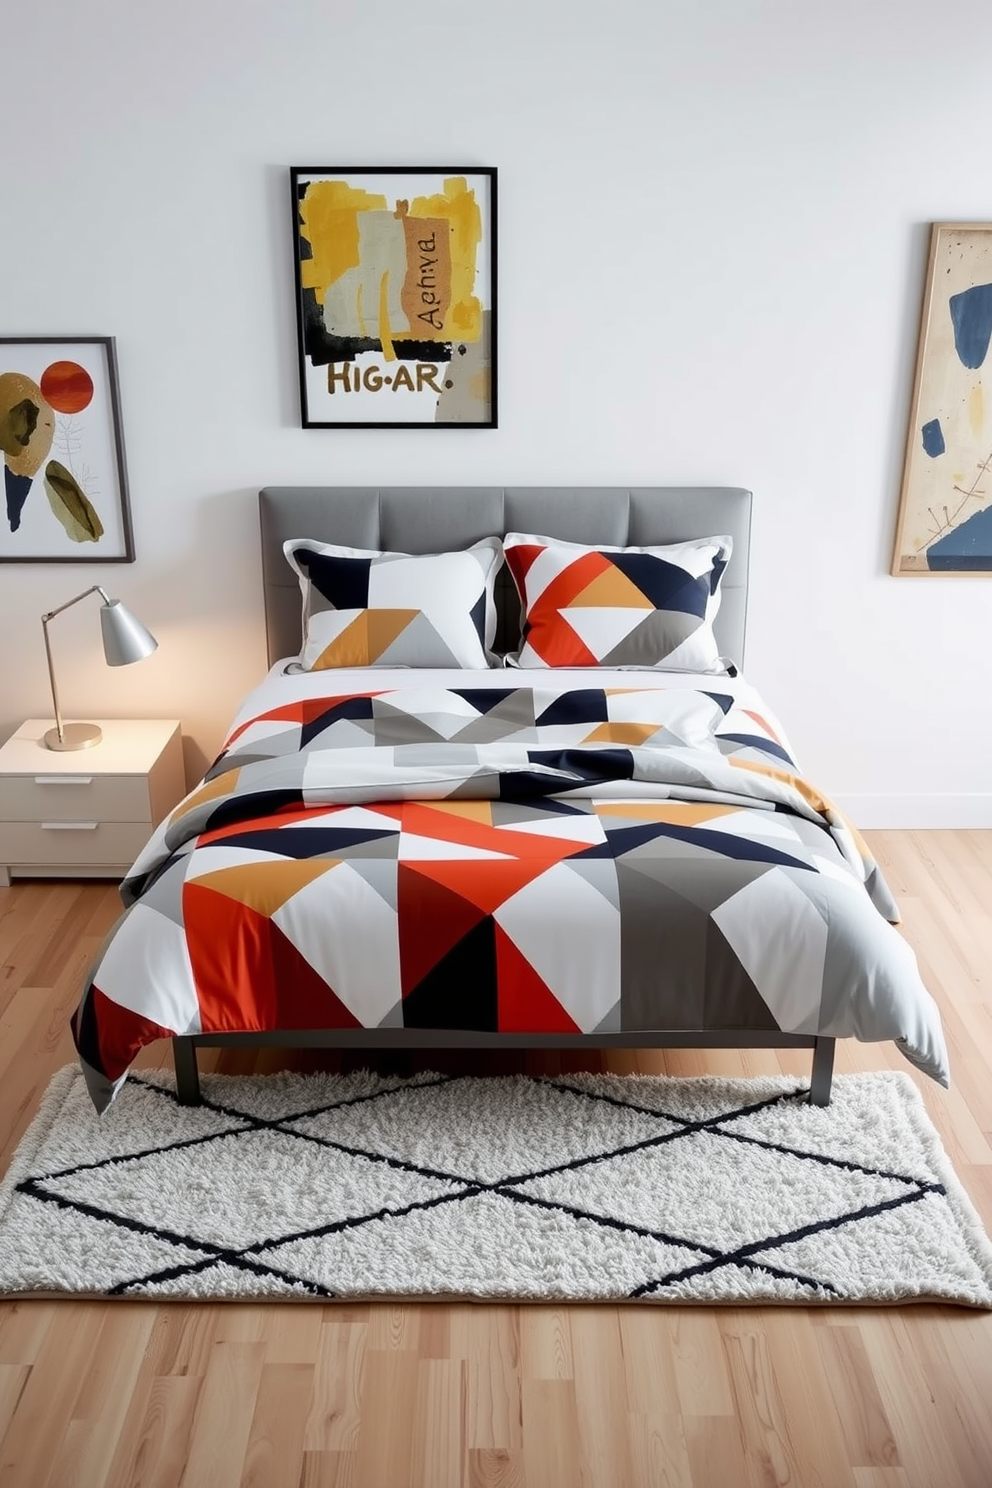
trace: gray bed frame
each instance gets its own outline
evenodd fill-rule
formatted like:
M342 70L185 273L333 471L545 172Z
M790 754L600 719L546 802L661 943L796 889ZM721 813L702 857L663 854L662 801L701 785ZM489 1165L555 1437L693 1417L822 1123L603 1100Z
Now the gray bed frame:
M301 610L299 585L282 552L284 540L303 537L361 548L422 553L462 549L483 537L521 531L584 543L642 546L726 533L733 538L733 552L722 586L723 599L714 627L720 651L741 667L744 659L750 538L751 492L733 487L271 486L258 493L268 664L298 654L301 642ZM480 1033L468 1030L386 1029L276 1031L178 1036L173 1039L178 1095L184 1105L200 1100L196 1052L199 1047L318 1047L384 1049L633 1047L812 1048L811 1104L828 1105L836 1040L820 1036L746 1031L651 1030L581 1035ZM519 633L519 601L505 567L497 578L497 651L511 650Z

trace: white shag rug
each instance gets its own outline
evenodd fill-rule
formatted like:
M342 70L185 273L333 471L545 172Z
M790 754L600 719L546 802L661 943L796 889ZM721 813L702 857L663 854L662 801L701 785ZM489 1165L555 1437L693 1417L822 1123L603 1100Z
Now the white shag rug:
M992 1308L992 1246L940 1143L911 1078L900 1072L836 1076L829 1108L810 1107L797 1080L575 1075L559 1078L347 1075L202 1076L203 1106L179 1107L170 1076L151 1071L133 1075L106 1115L96 1117L79 1071L69 1066L56 1074L0 1188L0 1293L174 1299L436 1298L733 1303L899 1303L929 1299Z

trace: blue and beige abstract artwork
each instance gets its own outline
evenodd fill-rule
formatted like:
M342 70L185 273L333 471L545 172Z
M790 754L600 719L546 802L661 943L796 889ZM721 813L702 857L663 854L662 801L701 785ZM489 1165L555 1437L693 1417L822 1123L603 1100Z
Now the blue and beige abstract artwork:
M932 231L931 254L893 572L897 574L992 574L992 391L984 386L992 337L992 226L935 224Z

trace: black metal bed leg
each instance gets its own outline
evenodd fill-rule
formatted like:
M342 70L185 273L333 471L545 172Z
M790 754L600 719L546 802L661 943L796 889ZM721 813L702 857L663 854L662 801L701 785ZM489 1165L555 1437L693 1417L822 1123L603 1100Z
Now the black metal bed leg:
M178 1103L185 1106L200 1105L201 1095L195 1045L191 1036L174 1036L172 1040Z
M829 1106L836 1039L817 1035L814 1047L809 1103L818 1106Z

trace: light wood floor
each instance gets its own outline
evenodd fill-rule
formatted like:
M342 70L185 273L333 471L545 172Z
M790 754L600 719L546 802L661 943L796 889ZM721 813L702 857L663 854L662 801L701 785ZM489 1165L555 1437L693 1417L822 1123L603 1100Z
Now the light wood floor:
M992 1315L951 1308L868 1309L591 1307L104 1304L36 1301L0 1304L0 1486L7 1488L417 1488L512 1488L683 1488L992 1488ZM869 833L904 914L904 927L944 1016L955 1082L950 1093L913 1074L966 1188L992 1233L992 832ZM0 889L0 1165L4 1168L52 1072L73 1057L67 1024L86 966L117 913L116 891L105 884L50 883ZM610 1056L609 1068L676 1073L799 1073L808 1070L807 1056L690 1052ZM893 1047L842 1044L838 1071L907 1066ZM219 1064L227 1071L257 1067L239 1054ZM166 1054L150 1050L142 1064L167 1063ZM561 1068L550 1058L526 1068Z

